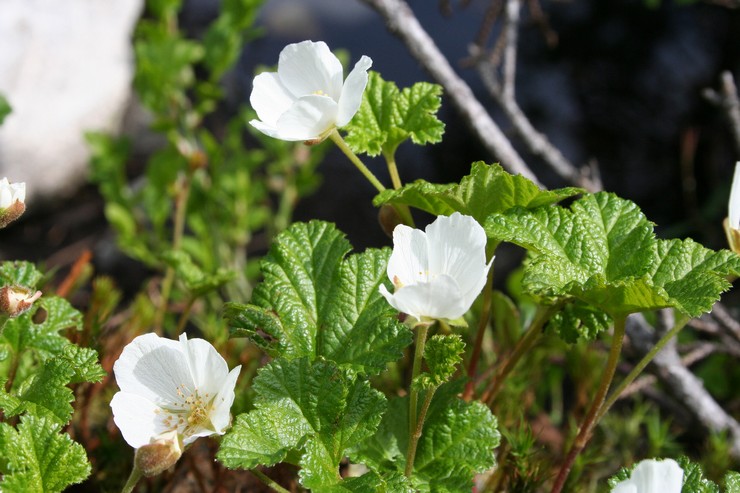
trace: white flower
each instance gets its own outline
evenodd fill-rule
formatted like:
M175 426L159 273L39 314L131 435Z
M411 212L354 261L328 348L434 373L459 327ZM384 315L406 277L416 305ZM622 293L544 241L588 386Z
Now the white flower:
M350 121L359 108L368 79L367 71L373 62L368 56L362 56L343 83L343 67L324 42L305 41L287 46L279 54L278 71L261 73L255 77L249 101L257 113L259 120L253 120L249 123L268 136L288 141L310 141L323 139L336 127L342 127Z
M8 179L5 176L0 182L0 209L7 209L17 201L24 203L25 199L25 182L17 183L9 183Z
M728 207L728 212L729 226L733 229L737 230L740 229L740 162L737 161L734 174L732 184Z
M464 316L483 287L491 264L486 265L486 234L474 218L455 212L450 217L440 216L426 228L425 232L402 225L397 226L393 233L394 248L388 263L387 273L396 290L392 295L384 286L380 285L380 292L393 307L419 320L426 319L454 320Z
M650 459L646 459L637 464L634 468L629 479L620 482L610 491L613 493L680 493L683 485L683 471L677 463L671 459L658 460Z
M234 389L241 365L229 371L225 361L210 343L202 339L188 339L183 333L177 342L151 333L137 337L124 348L114 367L115 377L121 391L115 394L111 402L115 422L128 444L137 449L175 429L185 446L200 437L224 433L231 421L230 408L235 397Z
M30 309L35 301L39 299L42 295L42 291L35 291L19 286L3 286L0 290L0 312L10 317L16 317L24 313Z

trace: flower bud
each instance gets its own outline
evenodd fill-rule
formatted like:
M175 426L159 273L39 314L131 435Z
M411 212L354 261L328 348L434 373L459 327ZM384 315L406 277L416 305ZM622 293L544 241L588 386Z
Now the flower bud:
M152 438L150 444L142 446L136 450L135 457L135 467L138 468L145 477L150 477L158 475L175 464L182 454L179 438L176 429L168 432L163 433L156 438Z
M25 183L16 183L10 184L6 177L0 180L0 228L3 228L20 217L25 212Z
M378 211L378 220L385 234L391 238L393 237L393 232L396 226L403 223L401 218L395 207L388 204L383 204Z
M9 317L16 317L24 313L30 309L35 301L41 297L41 291L32 292L32 290L19 286L5 286L0 289L0 312Z

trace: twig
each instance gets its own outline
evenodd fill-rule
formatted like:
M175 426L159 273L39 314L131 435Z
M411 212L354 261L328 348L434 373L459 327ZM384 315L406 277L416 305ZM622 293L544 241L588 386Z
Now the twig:
M508 139L474 95L467 83L459 77L433 40L420 24L407 4L402 0L361 0L381 14L389 30L397 35L404 43L411 53L444 89L447 95L489 153L497 157L505 168L515 174L519 174L539 184L537 177L529 168Z
M682 363L674 340L667 344L656 356L653 360L653 367L657 376L677 398L705 428L713 432L727 432L731 445L730 453L735 460L740 459L740 423L727 413L705 389L701 380L688 370ZM628 317L627 333L636 349L642 353L648 352L654 338L653 330L640 313Z
M565 158L558 148L552 145L545 135L536 130L519 106L514 96L517 33L519 22L520 0L507 0L503 38L505 42L502 81L498 80L496 76L496 65L490 58L482 54L477 46L473 46L471 56L478 61L476 68L487 90L501 107L516 131L531 153L543 159L559 176L572 183L580 185L590 191L596 191L602 188L599 178L598 173L590 173L590 169L586 168L582 171Z
M704 94L705 98L722 108L729 123L736 149L740 156L740 101L738 98L737 88L732 73L728 71L721 73L721 88L719 92L708 88L704 90Z
M740 324L729 314L721 303L716 303L713 308L711 315L712 317L720 322L722 327L740 343Z

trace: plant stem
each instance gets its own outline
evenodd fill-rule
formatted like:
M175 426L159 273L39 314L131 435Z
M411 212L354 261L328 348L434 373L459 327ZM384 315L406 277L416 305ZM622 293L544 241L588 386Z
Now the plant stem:
M196 301L195 297L191 296L188 300L186 305L183 311L180 316L177 327L176 332L173 336L178 337L182 333L189 318L189 316L195 301Z
M9 393L12 388L14 381L19 365L19 355L16 351L12 357L9 369L8 378L5 384L5 392Z
M256 469L249 470L259 479L265 484L271 488L275 491L281 493L290 493L289 491L281 486L276 482L260 471Z
M120 493L131 493L142 476L142 473L140 469L134 465L130 475Z
M464 401L469 401L473 397L474 389L474 379L482 348L483 339L490 318L492 302L494 269L492 265L488 272L486 284L483 289L483 298L481 310L476 337L467 372L468 380L463 396ZM487 253L487 258L491 258L496 246L494 245Z
M430 325L429 323L421 323L416 326L417 334L415 352L410 387L409 410L409 453L413 452L415 455L415 446L412 452L411 445L417 426L417 411L418 391L414 387L413 382L420 373L427 333ZM413 465L413 458L407 455L406 476L410 476Z
M418 417L416 427L409 441L407 452L407 458L405 470L405 476L410 477L413 471L413 466L418 442L422 434L423 426L427 412L437 388L437 386L427 391L427 392Z
M192 172L188 171L185 175L181 177L175 201L175 213L172 249L175 251L179 250L182 240L186 216L187 204L189 198ZM160 303L158 307L154 322L154 332L161 333L162 326L168 307L170 294L174 283L175 273L174 268L167 266L166 273L162 285L160 297Z
M402 186L402 184L396 163L394 153L385 153L384 151L383 155L387 163L388 169L394 189L400 189Z
M656 344L643 357L638 363L623 380L613 391L602 406L596 418L597 423L602 418L619 397L626 387L630 385L664 346L686 325L689 319L685 317L681 317L675 323L673 328L664 334Z
M370 182L374 186L378 192L382 192L386 189L378 180L375 176L362 162L349 147L335 128L329 135L329 137L342 151L357 168Z
M599 412L604 403L607 392L613 379L619 358L625 333L626 316L614 317L614 331L612 343L606 367L598 389L588 413L580 426L578 434L560 470L553 487L552 493L560 493L577 456L583 449L591 437L592 431L598 421Z
M513 351L508 358L494 375L488 387L481 397L481 401L486 402L490 408L508 375L514 368L523 355L528 352L540 336L544 325L555 311L559 308L559 304L547 307L540 307L535 317L524 336L518 341Z

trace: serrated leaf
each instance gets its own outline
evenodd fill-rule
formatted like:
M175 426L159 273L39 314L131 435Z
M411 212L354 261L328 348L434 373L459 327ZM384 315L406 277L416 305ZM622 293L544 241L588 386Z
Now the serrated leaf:
M386 81L376 72L370 70L368 81L360 107L350 123L345 127L348 133L346 140L354 152L375 156L381 153L392 156L400 144L410 138L417 145L440 142L444 131L444 124L436 118L436 113L440 107L442 89L440 85L424 82L420 82L400 91L395 83Z
M406 477L399 473L389 474L383 477L372 471L361 476L349 478L343 480L331 486L325 486L321 488L322 493L412 493L416 492Z
M474 474L490 469L495 463L494 449L498 446L500 439L496 419L485 405L476 401L468 404L456 396L461 387L455 383L443 385L437 392L429 409L417 450L413 474L411 479L418 490L433 492L470 492ZM408 441L408 397L392 399L376 434L370 439L359 445L350 456L355 460L366 463L374 470L382 473L404 471Z
M435 335L429 338L424 349L424 359L427 365L428 371L421 374L414 383L421 388L426 389L436 388L450 379L457 369L457 367L462 361L462 355L466 346L459 334L453 334L451 335Z
M35 289L44 276L38 271L33 263L22 261L5 261L0 264L0 285L17 285L31 289Z
M740 473L732 471L729 471L725 476L723 481L725 490L725 493L740 493Z
M428 212L434 215L448 215L455 211L474 217L481 225L490 214L503 212L517 205L529 209L555 203L583 192L580 188L564 188L550 191L541 189L534 183L521 175L510 175L498 164L488 165L482 162L472 163L470 174L462 178L459 184L438 185L419 180L396 190L386 190L374 198L374 205L378 206L385 203L411 206Z
M261 369L253 384L256 409L239 417L229 433L224 437L218 457L227 467L253 468L260 464L271 464L284 459L289 451L296 449L301 452L301 476L303 485L320 491L322 486L335 484L339 479L339 465L348 447L370 436L377 427L385 407L385 398L351 370L343 369L328 361L311 361L307 358L291 360L278 359Z
M550 318L547 327L557 333L565 342L574 343L580 338L588 340L594 339L597 335L611 326L612 320L606 313L580 301L576 301L565 306Z
M60 357L69 362L72 373L70 379L70 383L78 383L89 382L96 383L101 381L107 374L100 364L97 351L91 348L84 348L71 344L64 347Z
M67 486L83 481L90 473L91 469L83 447L72 441L68 435L59 433L61 426L49 419L36 417L31 415L23 415L17 430L6 423L0 423L0 454L7 460L7 470L3 472L3 479L0 486L5 493L49 493L63 491Z
M526 262L523 284L530 293L551 300L577 299L614 317L621 317L631 313L673 306L689 316L697 316L708 310L729 285L723 276L740 272L740 258L728 251L713 252L689 240L656 240L650 223L633 203L611 194L601 192L578 199L567 209L560 207L543 207L531 211L519 207L490 217L485 226L488 234L495 239L516 243L530 250L530 259ZM603 314L576 325L573 312L561 316L560 327L573 329L578 325L589 330L576 329L582 335L591 335L600 326Z
M29 349L35 350L44 357L60 354L65 347L70 344L69 340L60 335L60 331L72 328L80 329L82 319L81 314L64 299L57 297L43 297L36 302L31 310L18 317L8 320L0 339L8 342L15 353L20 353ZM34 323L33 318L41 308L45 311L45 319L40 323Z
M61 425L68 423L73 411L71 403L74 399L73 393L67 386L74 372L69 362L59 358L53 358L45 361L40 371L32 376L19 387L17 395L21 402L20 410L26 410L37 416L43 416L53 420Z
M704 474L700 465L691 461L687 457L683 456L675 460L684 472L683 481L682 493L720 493L719 485L710 480L704 478Z
M411 341L411 332L396 319L396 313L379 294L379 285L386 281L386 268L389 250L370 250L344 258L351 247L343 235L331 224L314 221L308 223L296 223L280 235L262 263L263 281L254 291L251 305L227 304L225 315L232 328L232 336L247 335L273 354L291 358L306 356L314 358L323 357L363 372L381 372L388 362L398 360L402 351Z

